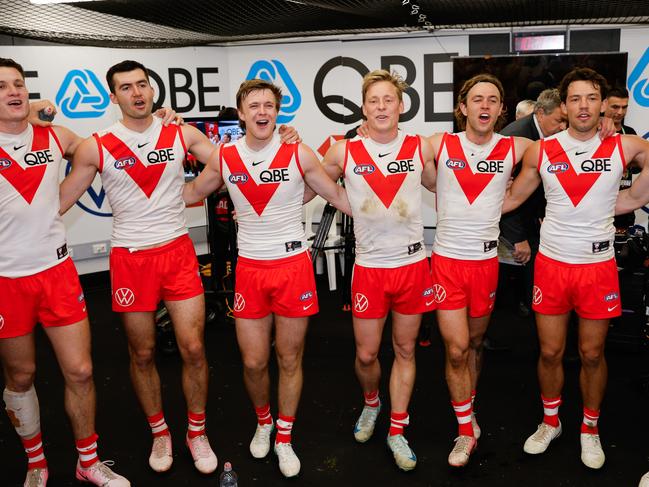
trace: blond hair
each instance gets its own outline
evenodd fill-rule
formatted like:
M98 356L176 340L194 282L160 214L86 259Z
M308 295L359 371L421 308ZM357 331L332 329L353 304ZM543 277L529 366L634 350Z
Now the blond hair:
M403 93L408 88L408 84L404 81L402 77L395 72L390 73L386 70L381 69L372 71L365 75L363 79L362 90L362 101L365 102L366 94L370 87L374 84L379 82L386 81L392 84L396 88L399 101L401 102Z

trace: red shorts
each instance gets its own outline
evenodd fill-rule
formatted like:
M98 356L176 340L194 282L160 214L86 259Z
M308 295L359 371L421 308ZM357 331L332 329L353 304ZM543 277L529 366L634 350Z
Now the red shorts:
M539 253L536 259L534 271L533 310L541 314L554 315L566 313L574 309L580 317L587 319L608 319L622 315L618 274L616 262L613 258L604 262L588 264L570 264L557 261Z
M258 260L241 257L237 260L234 309L234 316L238 318L259 319L272 313L289 318L309 316L317 313L319 309L312 263L309 252L303 252L299 254L285 258L272 260Z
M352 312L355 317L367 319L383 318L387 315L390 309L402 314L414 315L434 310L434 299L430 276L430 270L427 258L415 263L394 268L373 268L354 265L351 288L352 294Z
M55 266L35 274L27 276L15 278L0 277L0 338L11 338L26 335L32 332L37 322L41 323L43 327L51 327L71 325L81 321L87 317L86 304L76 269L71 259L69 258Z
M495 301L498 278L498 261L496 257L484 260L461 260L437 255L433 253L431 257L431 271L434 295L439 310L452 310L468 308L469 317L478 317L485 316L492 312Z
M130 252L128 248L118 247L112 248L110 256L110 268L112 295L112 310L118 312L132 312L155 311L160 300L178 301L192 298L204 293L193 243L188 235L184 235L162 246Z

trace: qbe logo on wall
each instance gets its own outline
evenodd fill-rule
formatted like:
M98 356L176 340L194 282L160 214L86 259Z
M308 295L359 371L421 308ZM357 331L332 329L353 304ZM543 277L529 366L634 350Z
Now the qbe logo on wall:
M301 95L296 85L283 63L274 59L272 60L259 60L253 63L246 77L247 80L252 79L262 79L273 83L282 88L283 93L280 110L277 119L277 123L282 124L292 121L301 104Z
M86 69L76 69L68 72L63 81L56 95L56 103L66 117L75 119L80 118L97 118L103 116L110 102L110 98L108 93L93 71Z

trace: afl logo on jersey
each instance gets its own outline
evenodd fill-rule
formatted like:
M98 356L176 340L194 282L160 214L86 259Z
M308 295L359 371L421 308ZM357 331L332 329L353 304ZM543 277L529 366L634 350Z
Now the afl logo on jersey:
M613 292L608 294L604 297L604 301L606 302L610 302L615 300L619 297L617 293Z
M228 177L229 181L233 184L245 184L248 180L249 178L247 174L243 173L233 173Z
M12 163L12 161L8 159L3 159L5 158L1 159L0 160L0 171L2 171L11 167Z
M301 295L299 299L302 301L304 301L313 297L313 293L310 291L306 291Z
M360 164L355 167L354 166L353 172L358 175L362 175L371 174L375 171L375 166L371 164Z
M564 162L557 162L559 163L554 163L549 165L547 169L548 173L553 174L558 174L566 172L569 168L569 167L568 163Z
M125 157L115 161L114 166L117 169L121 170L129 168L135 165L136 161L134 157Z
M448 159L446 162L446 166L451 169L454 170L460 170L465 168L466 166L466 162L458 159Z

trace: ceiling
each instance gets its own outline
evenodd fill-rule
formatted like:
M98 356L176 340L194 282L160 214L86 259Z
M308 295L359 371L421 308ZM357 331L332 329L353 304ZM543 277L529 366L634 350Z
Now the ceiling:
M289 37L374 32L402 32L453 28L508 27L541 25L649 23L649 0L395 0L235 0L103 0L69 4L35 5L26 0L0 0L0 33L48 41L112 47L194 45Z

